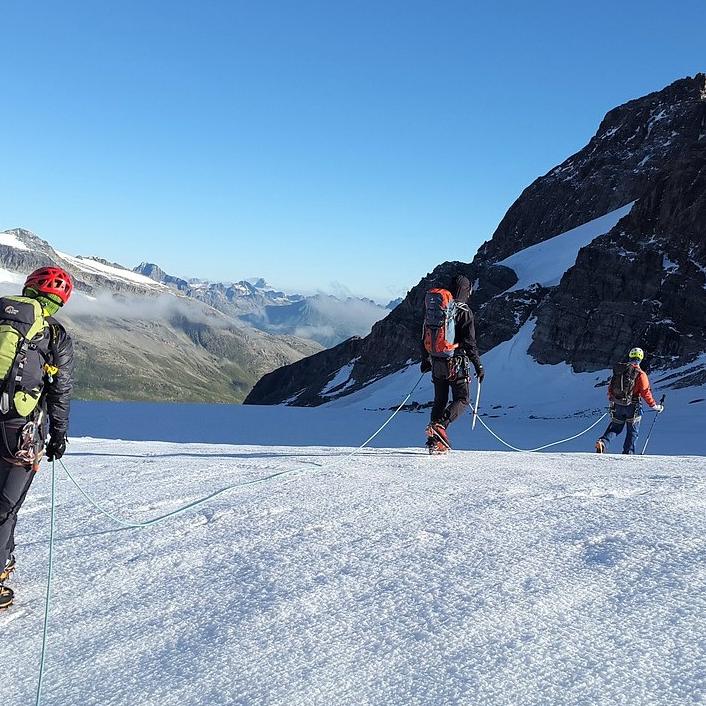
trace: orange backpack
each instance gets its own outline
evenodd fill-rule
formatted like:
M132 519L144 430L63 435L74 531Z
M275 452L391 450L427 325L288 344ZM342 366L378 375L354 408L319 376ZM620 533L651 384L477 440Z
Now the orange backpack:
M455 318L457 307L452 295L448 290L436 288L428 291L425 296L425 316L423 330L423 340L425 349L432 357L443 358L452 358L458 345L454 342L455 336Z

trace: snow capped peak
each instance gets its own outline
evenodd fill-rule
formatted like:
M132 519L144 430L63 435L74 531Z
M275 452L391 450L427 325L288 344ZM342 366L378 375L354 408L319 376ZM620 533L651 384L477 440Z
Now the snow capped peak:
M19 236L17 230L12 230L8 231L0 232L0 246L12 247L18 250L29 250L28 246L23 241Z

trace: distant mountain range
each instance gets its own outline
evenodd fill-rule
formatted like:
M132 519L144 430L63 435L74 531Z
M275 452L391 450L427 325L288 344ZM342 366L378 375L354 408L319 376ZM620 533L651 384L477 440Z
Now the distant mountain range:
M308 301L302 295L287 295L268 287L262 280L225 285L171 277L154 265L143 264L133 270L97 257L72 256L54 249L50 244L25 228L0 232L0 279L8 291L16 291L29 271L55 263L72 273L78 292L59 316L75 337L77 361L77 397L93 399L117 399L228 402L241 402L254 383L265 373L322 349L317 339L334 343L369 327L386 313L385 308L356 299L355 306L365 307L358 317L345 317L343 313L354 305L334 300L325 315L310 303L304 309L312 312L311 320L300 310L293 317L279 316L276 326L268 323L268 311L278 309L285 311Z
M243 280L232 283L215 283L197 279L186 280L168 275L158 266L152 263L142 263L133 271L149 278L158 283L171 287L184 295L202 302L259 330L278 335L290 335L314 341L325 347L333 346L351 337L367 334L375 322L383 318L389 310L403 300L397 299L384 307L369 299L352 297L341 298L324 294L306 296L299 294L289 294L271 287L263 279Z

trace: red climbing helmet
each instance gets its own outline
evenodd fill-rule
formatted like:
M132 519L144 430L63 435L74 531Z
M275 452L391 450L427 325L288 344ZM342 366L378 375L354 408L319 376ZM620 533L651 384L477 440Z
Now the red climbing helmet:
M62 304L66 303L71 295L73 288L73 284L71 276L62 268L54 267L42 267L29 274L25 282L24 287L33 289L42 294L52 294L56 296L61 300Z

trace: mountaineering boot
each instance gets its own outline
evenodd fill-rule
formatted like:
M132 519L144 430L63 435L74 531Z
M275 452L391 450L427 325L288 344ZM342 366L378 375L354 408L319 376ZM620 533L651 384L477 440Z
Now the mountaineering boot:
M426 428L427 441L426 445L430 453L443 453L450 450L451 446L445 428L440 423L430 423Z
M430 455L442 454L448 452L448 448L444 444L434 437L428 437L425 445L427 450Z
M444 454L449 452L449 447L447 446L434 436L428 437L425 445L430 455Z
M596 441L596 452L600 454L604 454L605 452L605 442L601 439L600 439Z
M448 449L452 448L444 425L440 423L434 423L432 425L434 433L438 440L442 442Z
M5 566L4 570L0 574L0 585L2 585L10 576L14 571L16 567L16 564L14 555L11 555L8 559Z
M10 588L0 584L0 610L8 608L12 605L14 597L14 592Z

